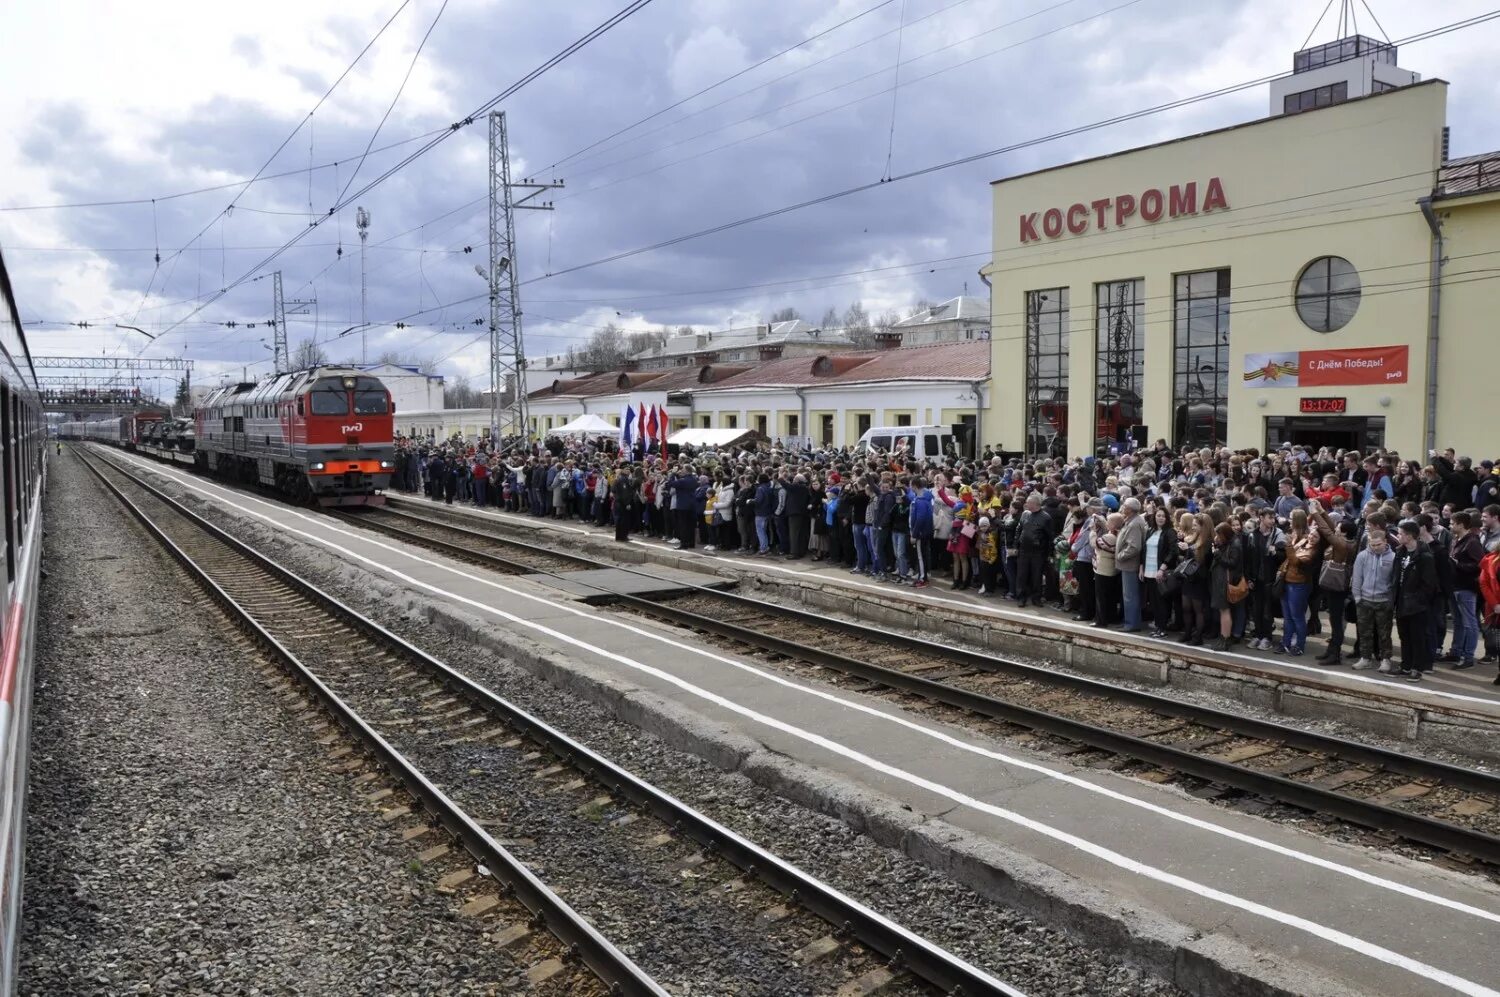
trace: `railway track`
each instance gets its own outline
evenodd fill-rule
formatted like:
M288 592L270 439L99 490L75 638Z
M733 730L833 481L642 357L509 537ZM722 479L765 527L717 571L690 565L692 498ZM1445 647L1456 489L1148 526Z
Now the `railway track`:
M1253 809L1281 804L1446 853L1461 863L1482 862L1492 874L1500 873L1500 776L1185 702L1017 661L706 588L666 601L614 595L613 606L710 637L731 650L755 653L784 668L818 671L845 689L896 699L909 706L1067 759L1071 763L1111 769L1152 782L1180 781L1192 794ZM548 549L481 530L402 512L396 514L421 525L406 526L406 539L478 563ZM590 559L566 553L568 559L594 564Z
M382 628L219 529L110 459L84 458L89 467L253 638L271 650L358 741L396 775L414 802L500 882L498 894L481 881L465 909L485 914L518 903L525 906L513 926L546 927L560 943L551 963L594 976L585 984L564 984L561 992L639 994L667 993L485 829L506 820L470 817L459 801L502 800L506 814L549 810L590 824L607 843L588 849L601 881L644 880L664 876L679 892L685 877L704 884L684 901L684 916L738 919L786 961L785 992L1003 994L1018 997L1018 991L890 921L643 781ZM612 897L612 906L634 911L648 898ZM693 934L715 942L713 924L693 924ZM757 980L756 985L783 993L779 981ZM423 772L446 773L444 786Z
M337 519L375 530L387 536L444 551L457 558L511 574L546 573L598 567L598 560L506 538L500 538L481 531L470 531L409 513L382 507L371 507L355 511L331 510L328 514Z

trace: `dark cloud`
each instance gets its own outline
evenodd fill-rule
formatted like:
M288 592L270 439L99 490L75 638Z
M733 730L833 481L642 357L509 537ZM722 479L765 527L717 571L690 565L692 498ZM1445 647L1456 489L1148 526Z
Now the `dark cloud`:
M569 180L553 214L523 213L518 224L529 345L533 354L557 353L605 319L716 326L792 306L811 318L861 297L874 307L979 292L978 259L916 268L896 279L841 278L777 289L688 294L982 252L991 243L989 182L997 177L1260 116L1267 100L1261 89L905 181L620 261L549 279L548 273L867 182L898 173L1031 139L1283 67L1304 32L1261 23L1248 1L1174 6L1148 0L1081 25L1069 24L1118 5L1120 0L1014 3L974 0L927 19L952 0L907 0L902 72L891 136L895 52L897 3L555 169L552 164L712 81L870 5L787 0L774 8L710 0L691 4L654 4L505 103L517 172ZM102 252L119 307L134 307L149 283L154 293L139 319L160 330L186 314L189 306L155 307L215 289L308 225L308 200L321 216L344 185L406 63L404 57L359 87L368 100L355 109L335 97L317 119L311 159L334 167L304 174L256 183L230 218L218 216L233 190L170 201L150 206L59 213L50 220L69 244L103 249L178 248L207 224L207 235L180 259L156 268L151 252ZM275 104L260 92L191 104L134 143L100 141L105 126L84 105L56 107L19 136L25 158L49 169L51 186L64 200L148 194L249 176L290 131L371 30L349 21L319 35L320 64L276 67L275 46L241 31L230 50L246 63L293 80L303 99ZM486 261L486 123L479 120L359 200L375 216L368 255L368 314L379 322L484 294L473 266ZM452 5L423 55L414 87L386 124L377 145L454 122L612 12L613 3ZM333 336L359 318L359 253L351 209L313 231L277 261L289 296L318 297L317 319L295 318L292 336ZM477 334L471 320L488 312L482 297L372 332L370 347L443 357ZM263 331L187 324L154 350L181 350L226 367L261 360ZM1455 87L1452 116L1465 122L1455 144L1496 131L1497 85L1487 77L1468 93ZM263 322L271 310L269 280L240 287L194 320ZM34 258L19 253L29 312L73 314L63 278L24 280ZM356 190L418 147L413 145L371 156L361 167ZM305 131L277 159L270 172L305 168L310 154ZM925 53L1035 12L1039 15L924 59ZM872 42L768 86L766 81L872 38ZM441 110L416 107L423 85L439 91ZM335 357L357 354L357 336L332 344ZM746 95L704 114L693 110L742 92ZM996 52L1054 28L1056 34Z

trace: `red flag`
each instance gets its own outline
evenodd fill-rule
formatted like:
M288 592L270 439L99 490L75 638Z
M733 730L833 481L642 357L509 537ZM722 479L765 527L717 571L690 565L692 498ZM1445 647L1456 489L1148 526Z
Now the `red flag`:
M645 437L648 442L654 439L656 435L656 409L654 405L647 409Z
M660 446L663 452L665 451L669 434L669 422L665 406L659 406L657 422L657 433Z

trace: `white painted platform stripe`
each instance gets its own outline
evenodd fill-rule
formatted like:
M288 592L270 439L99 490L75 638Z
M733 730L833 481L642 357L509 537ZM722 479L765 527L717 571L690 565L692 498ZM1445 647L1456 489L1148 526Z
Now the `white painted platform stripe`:
M217 495L176 471L170 472L125 455L144 469L173 478L180 485L307 540L341 552L385 574L654 677L703 700L966 807L1023 827L1138 875L1302 931L1359 954L1417 975L1472 997L1500 997L1499 991L1323 924L1243 898L1147 864L1099 844L880 761L846 745L769 716L650 665L408 575L332 541L286 525L233 500L242 499L288 514L335 533L450 572L473 582L582 617L598 619L644 637L716 660L761 678L919 732L964 750L1052 778L1171 819L1407 896L1500 924L1499 914L1172 811L1064 773L962 741L950 735L818 689L804 686L745 664L599 614L563 605L326 523L290 507L220 489Z
M1214 652L1221 655L1263 666L1270 664L1278 668L1301 671L1327 678L1335 676L1339 679L1386 690L1392 687L1392 682L1359 673L1338 671L1298 663L1288 659L1271 662L1238 652ZM960 609L1017 623L1038 622L1037 618L1018 609L1009 609L953 600L914 591L902 591L902 598ZM563 525L547 520L539 521L530 516L475 508L471 511L479 515L521 523L534 530L556 530L581 535L600 536L599 532ZM1425 686L1403 686L1403 693L1477 704L1492 708L1500 708L1499 700L1433 689ZM836 576L813 576L821 583L892 593L892 587ZM665 547L657 541L631 539L630 543L650 548L671 550L682 555L696 555L705 559L735 563L735 559L698 550L681 550ZM812 576L811 571L755 560L747 565L757 571L772 571L797 576ZM1049 625L1087 634L1091 628L1073 621L1047 617L1042 621ZM1146 648L1160 647L1160 641L1143 641L1139 646Z

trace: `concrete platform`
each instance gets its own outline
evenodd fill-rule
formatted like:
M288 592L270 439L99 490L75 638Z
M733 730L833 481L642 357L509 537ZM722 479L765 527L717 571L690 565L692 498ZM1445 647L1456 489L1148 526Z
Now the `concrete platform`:
M664 569L679 577L674 578L658 572L648 574L633 570L628 571L617 568L600 568L569 571L558 575L532 574L520 576L526 580L566 592L588 602L608 601L611 595L625 594L650 598L673 595L688 591L688 585L701 586L706 582L701 575ZM732 587L732 583L725 579L711 579L708 583L711 588L722 589Z
M668 739L799 801L835 815L983 892L1108 945L1199 994L1466 994L1500 997L1500 949L1486 942L1500 923L1500 889L1486 880L1315 836L1295 827L1224 810L1166 788L1041 757L855 694L802 682L755 663L696 644L678 632L577 603L526 579L504 578L342 527L330 520L137 460L138 465L244 522L315 550L347 576L349 587L415 601L474 641Z
M622 562L677 567L737 581L745 595L760 590L803 603L808 609L837 611L871 623L913 630L1011 655L1058 663L1098 677L1213 693L1293 717L1335 720L1390 737L1494 761L1500 756L1500 688L1491 684L1496 672L1490 665L1457 672L1441 666L1419 687L1371 672L1321 666L1312 661L1321 644L1314 637L1308 656L1292 659L1265 652L1218 652L1087 625L1052 610L1015 608L1011 604L937 586L919 591L852 576L845 570L805 561L793 562L675 549L663 542L640 539L619 545L610 532L563 521L455 506L450 511L538 540L567 541L571 546ZM394 495L389 501L421 508L421 501Z

